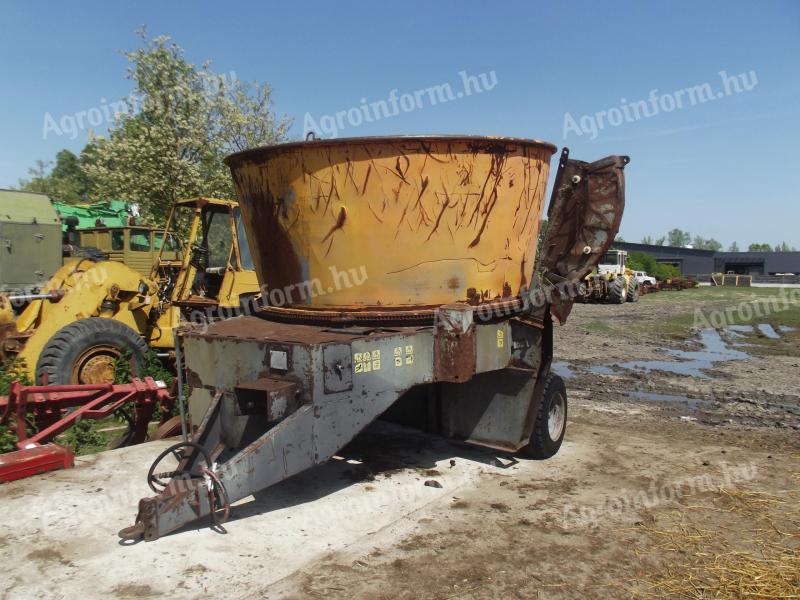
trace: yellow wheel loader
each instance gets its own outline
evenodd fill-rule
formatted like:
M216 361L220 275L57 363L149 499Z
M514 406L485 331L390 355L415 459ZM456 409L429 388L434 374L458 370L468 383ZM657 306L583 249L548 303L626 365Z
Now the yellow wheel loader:
M585 289L583 297L584 301L602 302L616 304L622 304L626 302L637 302L640 294L638 281L635 276L633 271L627 268L627 252L619 250L609 250L594 270L584 279Z
M86 258L69 261L61 267L39 293L19 300L31 300L15 322L0 318L0 348L3 358L22 358L32 380L54 384L100 383L113 381L115 361L126 352L131 356L131 372L135 377L143 367L148 346L165 359L174 351L173 329L185 319L196 321L215 318L237 312L243 301L256 295L259 288L236 201L200 197L177 201L170 212L163 238L174 237L180 247L176 250L162 248L148 278L123 263L107 260L96 262Z

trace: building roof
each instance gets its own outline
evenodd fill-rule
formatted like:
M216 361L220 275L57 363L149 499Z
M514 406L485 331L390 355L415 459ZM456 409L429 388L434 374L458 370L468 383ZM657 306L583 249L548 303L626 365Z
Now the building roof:
M29 223L35 221L42 224L56 224L60 223L59 215L54 208L50 199L46 194L13 190L0 190L0 222Z
M630 251L637 251L653 253L657 253L660 255L666 255L683 256L687 255L700 256L713 256L719 253L711 250L693 248L646 244L626 242L613 242L612 247Z
M709 273L713 271L724 271L735 265L760 265L765 274L774 273L800 273L800 252L795 251L789 252L764 251L758 252L727 252L688 248L621 242L615 242L613 247L631 252L644 252L652 255L659 261L680 263L683 273Z

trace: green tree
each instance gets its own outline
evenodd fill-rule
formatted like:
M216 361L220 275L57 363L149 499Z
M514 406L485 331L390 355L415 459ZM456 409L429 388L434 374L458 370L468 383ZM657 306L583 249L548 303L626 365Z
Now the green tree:
M654 243L654 245L660 246L664 246L664 245L666 242L666 236L662 236L662 237L657 238Z
M667 242L669 246L679 247L683 247L689 244L692 239L691 235L688 231L684 231L677 228L672 230L667 233Z
M727 252L738 252L741 250L740 249L737 242L733 241L729 247Z
M701 236L697 235L694 238L692 243L694 248L716 251L718 251L722 248L722 244L716 240L712 238L706 239Z
M20 180L20 188L25 191L45 193L55 200L74 203L88 200L91 184L89 177L83 169L82 159L69 150L64 149L57 153L54 166L50 169L52 163L39 160L33 168L29 169L30 180Z
M748 251L753 252L768 252L772 251L771 245L767 243L751 243L748 248Z
M141 30L142 47L125 54L129 62L128 76L134 83L134 92L128 102L128 111L118 116L107 137L94 139L87 150L86 170L95 185L98 195L139 202L146 220L162 223L172 203L179 198L200 195L233 197L232 179L222 160L228 154L255 146L275 143L286 139L290 121L273 113L270 85L264 84L249 84L215 74L206 61L201 67L188 62L181 47L165 36L148 39L146 30Z
M650 235L643 237L641 241L642 244L651 245L653 244L653 239Z

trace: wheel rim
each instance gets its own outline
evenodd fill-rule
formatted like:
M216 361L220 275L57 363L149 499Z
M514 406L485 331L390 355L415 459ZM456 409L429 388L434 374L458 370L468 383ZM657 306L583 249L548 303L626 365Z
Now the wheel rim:
M100 345L91 347L81 354L75 362L70 375L70 382L74 384L85 384L114 383L114 364L121 354L117 347Z
M565 425L566 415L566 401L562 393L556 393L552 399L548 415L548 433L552 441L557 441L561 436Z

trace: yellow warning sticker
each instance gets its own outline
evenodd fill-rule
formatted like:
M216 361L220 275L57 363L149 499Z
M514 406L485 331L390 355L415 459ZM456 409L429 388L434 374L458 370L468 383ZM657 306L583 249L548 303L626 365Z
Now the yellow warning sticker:
M413 345L405 345L405 347L402 346L394 347L393 352L395 367L402 367L405 365L412 365L414 362L414 350Z
M506 333L502 330L497 330L496 335L497 347L499 348L503 348L504 346L505 338L504 333Z
M354 367L354 373L369 373L373 371L377 371L381 369L381 354L379 349L363 352L356 352L353 357Z

